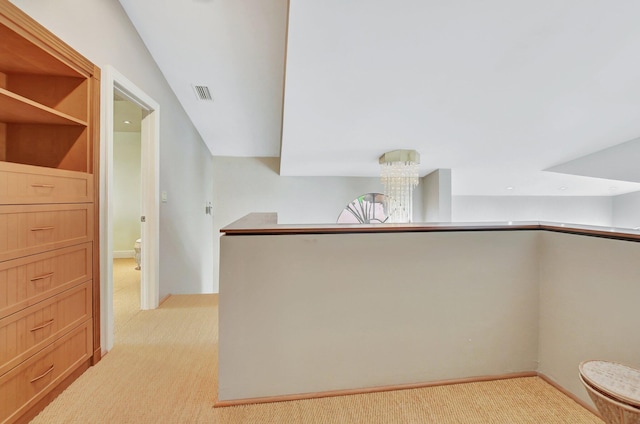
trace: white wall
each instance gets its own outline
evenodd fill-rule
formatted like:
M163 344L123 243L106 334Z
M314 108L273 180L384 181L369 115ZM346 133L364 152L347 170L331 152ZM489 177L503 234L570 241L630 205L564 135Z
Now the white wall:
M133 253L135 240L140 238L141 192L141 134L137 132L114 132L113 158L113 248L114 252Z
M212 199L213 193L212 159L208 150L161 73L118 1L112 0L61 0L51 1L11 0L15 4L101 68L111 65L160 105L160 190L166 190L170 201L160 206L160 297L170 293L195 293L212 291L213 222L210 216L204 214L205 201ZM102 93L103 101L109 101L114 93Z
M213 160L214 164L215 193L214 212L215 224L218 229L252 212L277 212L279 223L291 224L298 223L335 223L338 216L347 204L361 194L369 192L381 192L382 186L379 178L347 177L281 177L278 173L278 158L244 158L215 156Z
M339 215L346 205L358 196L368 192L382 192L383 188L379 178L375 177L281 177L278 173L278 158L237 158L217 156L213 158L215 187L214 196L214 218L215 244L213 256L215 260L215 290L217 290L219 247L218 241L220 228L225 226L251 212L277 212L279 223L292 224L335 223ZM414 221L421 221L421 192L418 188L414 192Z
M429 222L450 222L452 217L451 169L438 169L420 179L420 190L422 194L422 202L423 220Z
M612 225L616 227L627 228L636 228L640 227L640 192L634 192L623 195L615 196L613 199L613 221Z
M612 226L612 214L613 202L611 197L551 196L453 196L452 203L452 221L457 222L473 222L492 221L496 222L511 221L546 221L591 225Z

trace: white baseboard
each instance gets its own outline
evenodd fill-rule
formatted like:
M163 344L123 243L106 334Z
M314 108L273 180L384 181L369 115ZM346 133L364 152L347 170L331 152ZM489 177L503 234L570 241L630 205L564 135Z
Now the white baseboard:
M121 251L114 251L113 253L113 257L114 259L119 258L134 258L135 256L135 251L133 250L125 250Z

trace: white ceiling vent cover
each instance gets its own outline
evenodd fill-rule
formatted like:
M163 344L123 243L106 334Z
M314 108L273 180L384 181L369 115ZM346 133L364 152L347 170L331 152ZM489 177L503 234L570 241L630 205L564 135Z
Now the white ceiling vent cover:
M193 85L194 90L197 98L200 100L212 101L213 99L211 95L211 93L208 87L203 85Z

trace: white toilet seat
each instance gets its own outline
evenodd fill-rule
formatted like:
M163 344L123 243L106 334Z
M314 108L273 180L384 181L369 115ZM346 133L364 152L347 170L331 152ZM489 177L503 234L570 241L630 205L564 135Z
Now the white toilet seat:
M596 360L582 362L579 367L580 374L584 382L592 388L607 397L636 409L640 409L640 370L629 367L615 362Z

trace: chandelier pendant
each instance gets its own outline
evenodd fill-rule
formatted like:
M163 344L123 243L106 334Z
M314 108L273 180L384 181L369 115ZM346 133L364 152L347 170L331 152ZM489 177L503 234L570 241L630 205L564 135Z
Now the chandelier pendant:
M412 222L413 202L413 191L419 182L419 171L418 166L420 162L420 156L418 152L414 150L395 150L384 154L378 159L381 166L381 180L384 188L384 192L386 199L384 206L385 212L389 218L387 222L396 223L407 223Z

